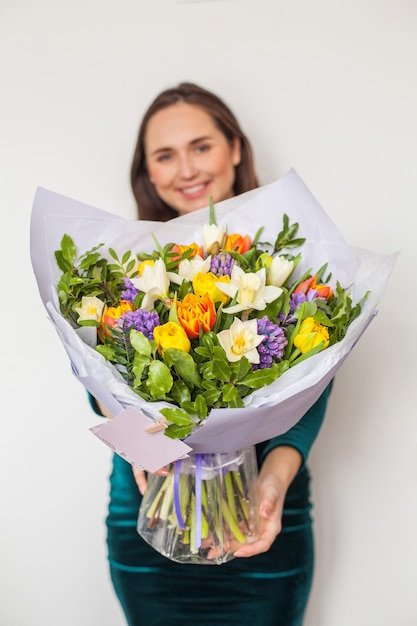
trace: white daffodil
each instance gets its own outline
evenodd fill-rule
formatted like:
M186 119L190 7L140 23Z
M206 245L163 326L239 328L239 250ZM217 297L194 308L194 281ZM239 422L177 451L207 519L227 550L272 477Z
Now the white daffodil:
M180 285L184 279L191 282L198 273L206 273L210 271L211 255L205 259L198 255L196 255L190 259L184 259L179 264L178 273L170 272L167 273L169 280L174 283Z
M222 331L217 335L220 344L225 351L229 362L234 362L239 361L244 355L250 363L259 364L260 360L260 356L256 348L263 341L264 335L258 335L257 328L257 320L255 319L242 322L239 318L235 318L229 329Z
M204 248L208 254L213 252L217 253L222 246L224 242L225 236L225 230L223 226L214 224L209 225L207 224L203 226L203 234ZM215 249L212 251L213 246Z
M169 283L169 279L166 270L165 262L161 259L159 259L152 265L145 265L141 276L130 279L134 286L140 291L146 293L142 303L141 309L145 311L149 311L153 309L155 300L166 298L168 297Z
M215 282L216 287L233 299L237 295L237 303L222 310L226 313L232 314L251 309L260 310L264 310L267 304L275 300L281 295L282 291L279 287L273 286L266 286L266 271L264 267L254 273L246 273L239 267L235 264L232 271L230 283L225 283Z
M79 316L77 321L94 320L100 322L102 315L104 304L102 300L94 296L90 297L84 296L82 298L80 306L73 308L78 314Z
M285 282L293 270L294 266L294 262L291 260L287 260L285 257L276 255L272 260L271 265L267 268L266 285L272 285L277 287L281 287Z

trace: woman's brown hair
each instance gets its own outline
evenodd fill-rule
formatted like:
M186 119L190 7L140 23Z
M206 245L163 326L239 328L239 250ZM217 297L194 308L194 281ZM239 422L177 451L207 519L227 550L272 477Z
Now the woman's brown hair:
M254 166L253 151L235 116L224 102L214 94L192 83L183 82L176 87L168 89L159 94L151 104L145 114L141 123L131 168L131 185L138 209L139 219L159 221L166 221L178 215L177 211L161 200L150 181L146 165L144 140L148 122L153 115L160 110L180 102L198 106L205 110L212 118L217 127L231 144L236 137L241 141L241 161L235 169L235 179L233 190L235 195L258 187L258 182Z

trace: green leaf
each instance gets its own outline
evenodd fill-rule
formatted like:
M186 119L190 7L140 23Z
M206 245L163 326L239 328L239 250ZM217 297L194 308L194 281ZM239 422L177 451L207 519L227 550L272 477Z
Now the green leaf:
M164 353L164 361L170 366L172 365L178 377L184 381L184 382L192 387L199 386L201 381L201 379L197 369L197 365L191 355L181 350L173 348L167 348Z
M225 382L229 382L231 377L231 372L229 364L225 361L221 359L213 359L213 371L214 377L218 380Z
M297 364L318 353L323 349L325 341L322 341L318 346L299 356L292 361L290 361L290 366L292 367Z
M294 317L297 319L301 319L301 321L309 317L314 317L317 311L317 305L313 302L305 301L302 305L298 307L294 313Z
M239 361L235 362L230 365L231 373L231 380L239 382L252 370L251 365L247 358L244 355Z
M209 333L204 333L201 338L200 341L203 345L203 347L207 349L209 351L209 355L211 356L215 344L213 340L213 339Z
M207 405L206 401L203 395L198 395L196 398L195 403L196 413L199 419L203 419L207 416L208 412Z
M103 356L106 360L110 361L114 361L115 357L115 350L112 346L106 345L99 345L97 346L96 346L95 350Z
M131 255L131 250L127 251L123 254L122 261L121 260L122 265L126 264L129 259Z
M208 359L211 358L211 352L208 348L199 346L195 348L194 352L199 355L203 357Z
M184 426L179 426L172 424L165 429L164 434L169 437L173 439L182 439L190 435L193 429L194 425Z
M169 313L168 320L177 324L180 325L179 322L177 311L177 296L175 292L173 301L170 308Z
M132 346L136 352L144 356L150 357L152 353L150 341L147 339L143 333L134 329L131 329L129 336Z
M209 225L216 225L215 217L214 204L213 198L214 197L210 196L209 201Z
M175 380L172 388L170 394L174 401L180 405L184 404L183 403L191 400L191 394L190 390L183 380Z
M76 256L76 248L72 239L68 234L64 234L61 241L61 247L62 255L65 261L73 266Z
M253 389L257 389L263 387L272 383L277 377L277 373L271 368L266 368L264 369L259 369L253 371L244 378L240 383L244 385Z
M138 352L135 352L132 367L132 371L135 376L133 385L136 387L140 386L142 383L142 375L145 369L150 363L150 357L149 357Z
M95 320L81 320L77 322L80 327L83 326L91 326L98 327L101 325Z
M160 410L160 413L170 422L179 426L183 426L194 425L194 422L189 414L185 411L179 408L165 408Z
M229 383L225 385L224 386L222 390L222 400L227 403L228 403L234 400L238 395L237 389L234 384Z
M165 397L172 387L173 383L173 379L168 367L163 362L155 360L151 362L148 373L148 377L146 381L146 385L147 389L153 398L157 399Z
M215 388L205 390L202 395L206 401L207 407L213 408L219 399L221 395L221 391L219 389Z
M243 408L246 406L245 405L242 399L241 399L238 394L235 398L228 403L229 408Z
M61 250L57 250L56 252L55 250L55 258L57 262L58 267L64 272L67 272L72 270L72 264L65 260L64 256Z

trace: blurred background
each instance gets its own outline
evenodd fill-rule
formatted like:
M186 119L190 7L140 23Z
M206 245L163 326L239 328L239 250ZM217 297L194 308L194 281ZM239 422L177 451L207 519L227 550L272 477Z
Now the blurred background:
M0 67L1 75L0 158L1 246L3 319L0 424L0 503L1 581L0 623L5 626L123 626L124 622L108 577L104 528L111 452L87 430L99 421L88 406L85 391L71 374L69 361L41 303L29 256L29 227L32 202L38 185L130 219L136 215L129 183L129 167L141 116L158 91L187 79L218 93L232 108L253 143L261 184L274 181L294 167L351 245L383 253L400 252L377 316L338 374L327 417L311 456L317 553L314 585L305 626L416 626L417 532L417 456L415 328L417 304L414 274L417 263L415 237L417 142L417 4L410 0L354 0L350 2L261 0L99 0L52 1L0 0Z

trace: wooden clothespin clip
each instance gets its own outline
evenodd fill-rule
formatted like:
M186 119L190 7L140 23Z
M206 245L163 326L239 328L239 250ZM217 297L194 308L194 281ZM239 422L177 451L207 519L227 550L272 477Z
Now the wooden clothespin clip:
M155 434L153 433L159 432L166 429L168 425L166 418L161 418L157 420L156 419L155 423L146 428L145 431L146 432L150 434Z

